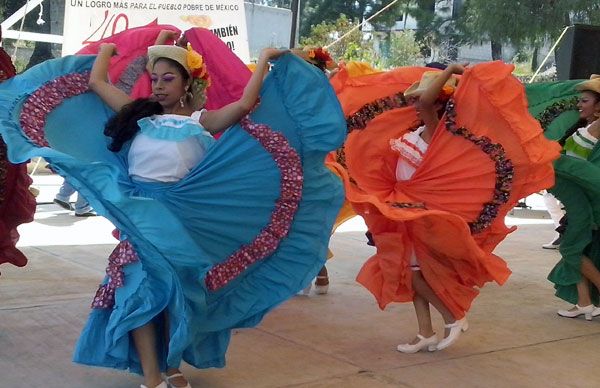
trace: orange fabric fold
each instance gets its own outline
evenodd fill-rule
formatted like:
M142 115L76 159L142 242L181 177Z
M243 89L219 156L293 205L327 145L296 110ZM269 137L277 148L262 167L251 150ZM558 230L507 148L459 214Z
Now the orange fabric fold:
M511 75L512 67L497 61L470 67L462 77L455 93L455 125L446 126L447 115L440 121L422 163L409 181L396 182L395 171L398 155L390 149L389 140L400 137L418 122L414 108L403 105L399 96L392 105L382 99L402 92L420 78L426 68L401 68L390 72L351 77L343 69L331 80L348 120L350 132L343 148L326 160L329 167L337 171L344 181L347 197L356 212L365 219L377 247L377 253L368 260L356 279L374 294L382 310L388 303L412 301L413 294L409 264L410 254L414 248L423 275L433 289L457 318L463 317L478 293L477 289L492 280L502 285L511 273L503 260L490 252L512 231L504 223L504 217L521 197L554 185L554 175L551 162L558 157L560 146L544 138L540 124L528 114L523 85ZM504 197L497 193L496 186L502 186ZM455 133L454 129L464 127L464 132ZM485 213L486 206L495 209Z

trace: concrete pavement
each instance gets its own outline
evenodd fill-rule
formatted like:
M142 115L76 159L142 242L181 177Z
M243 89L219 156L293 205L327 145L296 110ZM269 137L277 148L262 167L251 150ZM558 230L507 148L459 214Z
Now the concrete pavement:
M505 286L488 285L482 291L468 316L471 327L456 344L441 352L406 355L395 351L396 345L414 338L417 324L410 304L396 304L381 312L371 295L353 280L360 267L374 250L365 243L363 223L357 217L342 226L332 239L331 245L336 257L328 263L331 281L328 295L297 296L277 308L256 328L235 332L228 354L228 365L225 369L200 370L183 368L193 386L214 388L247 387L357 388L418 387L600 387L600 317L591 322L557 317L556 310L570 306L555 297L546 276L559 257L556 251L541 250L540 245L552 239L553 227L548 219L509 218L507 222L523 224L499 246L497 253L506 259L514 273ZM31 261L24 269L2 264L0 282L0 388L27 387L138 387L142 378L125 372L79 366L70 361L73 347L88 314L90 301L103 275L107 257L114 246L110 223L101 217L79 219L54 205L39 205L35 222L21 227L20 245ZM44 187L39 177L35 181L42 190L41 199L51 199L60 182L60 178L49 176ZM443 332L441 316L434 314L438 332Z

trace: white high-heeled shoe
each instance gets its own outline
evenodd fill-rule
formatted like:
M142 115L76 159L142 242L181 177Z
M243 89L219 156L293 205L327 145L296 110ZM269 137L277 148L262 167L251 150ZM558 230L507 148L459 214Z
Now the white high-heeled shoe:
M415 344L401 344L397 346L397 350L400 352L409 354L416 353L423 349L427 348L428 351L436 351L436 345L438 341L436 334L434 334L430 337L426 338L420 334L417 334L417 338L420 340Z
M461 319L457 320L453 323L449 324L445 324L444 327L450 329L448 336L441 340L437 345L436 350L442 350L448 347L457 341L461 333L468 330L468 323L465 316Z
M155 386L155 388L169 388L166 382L164 381L159 384L160 385ZM142 384L141 386L140 384L140 388L148 388L148 387Z
M175 386L170 380L177 377L183 377L185 376L181 373L175 373L175 374L168 376L166 376L166 380L168 384L168 388L192 388L189 382L187 382L187 385L179 387L180 386Z
M595 307L593 304L586 306L582 307L576 304L575 306L575 310L558 310L557 314L563 317L574 318L584 314L586 320L591 321L594 313Z
M312 283L309 283L308 286L307 286L296 294L296 295L305 296L309 296L312 288Z

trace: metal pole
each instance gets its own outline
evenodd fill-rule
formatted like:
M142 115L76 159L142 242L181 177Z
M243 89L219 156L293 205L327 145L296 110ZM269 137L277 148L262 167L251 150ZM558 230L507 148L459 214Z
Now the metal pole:
M393 0L393 1L374 14L370 17L351 29L343 35L333 42L323 47L327 49L339 42L351 33L359 28L363 25L368 22L393 5L399 1L397 0Z
M561 34L548 53L534 74L528 82L528 83L532 83L535 79L550 56L553 53L557 46L561 41L566 32L571 26L567 26L569 27L565 27Z
M300 0L292 0L291 5L292 16L290 40L289 48L291 49L295 47L296 43L296 38L298 25L299 15Z

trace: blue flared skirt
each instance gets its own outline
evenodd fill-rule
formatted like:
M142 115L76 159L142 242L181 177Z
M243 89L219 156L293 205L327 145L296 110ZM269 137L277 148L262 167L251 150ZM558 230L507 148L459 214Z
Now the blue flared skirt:
M133 182L127 174L127 144L119 154L107 150L108 139L103 135L104 124L113 113L95 94L87 91L87 75L95 57L69 57L46 62L0 85L0 105L9 108L0 112L0 133L8 145L10 161L18 163L35 156L42 156L83 195L100 214L114 223L135 252L135 260L114 266L102 284L114 286L111 304L92 310L75 349L74 362L141 372L139 361L129 332L151 321L168 330L168 339L159 339L161 367L177 366L182 360L198 368L223 367L232 329L256 326L267 312L308 284L325 262L330 232L344 195L340 181L323 164L325 155L342 145L346 131L345 120L337 99L325 75L291 54L279 59L264 82L259 107L243 122L229 129L208 151L205 158L182 180L170 184Z

